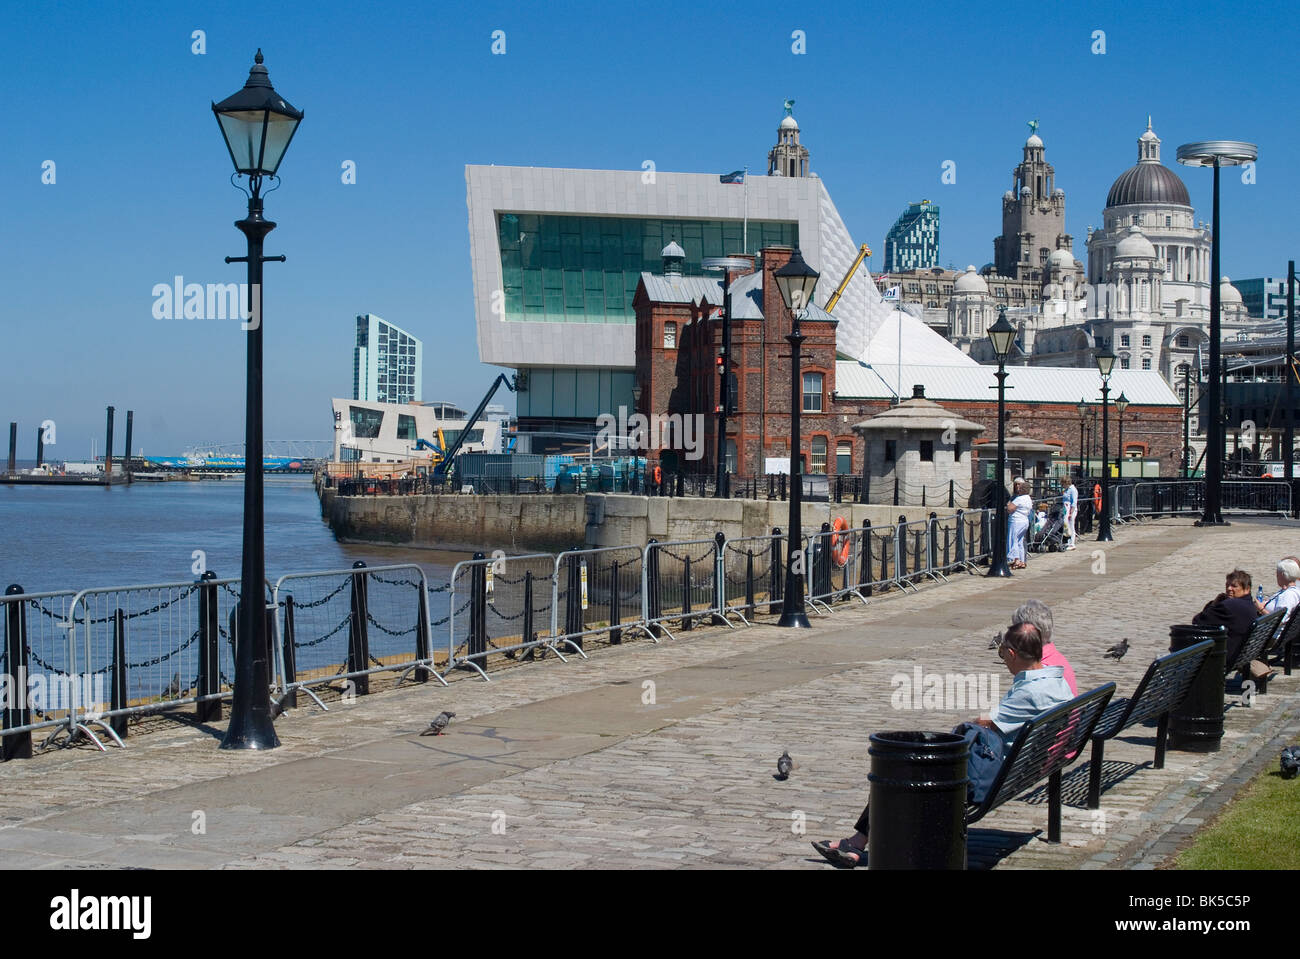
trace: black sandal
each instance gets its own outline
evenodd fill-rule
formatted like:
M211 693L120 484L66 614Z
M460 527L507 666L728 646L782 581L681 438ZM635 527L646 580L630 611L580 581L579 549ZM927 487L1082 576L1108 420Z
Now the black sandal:
M865 847L861 849L851 843L852 836L839 840L837 847L832 847L829 841L811 842L812 847L829 862L838 867L852 869L859 865L865 858L866 852Z

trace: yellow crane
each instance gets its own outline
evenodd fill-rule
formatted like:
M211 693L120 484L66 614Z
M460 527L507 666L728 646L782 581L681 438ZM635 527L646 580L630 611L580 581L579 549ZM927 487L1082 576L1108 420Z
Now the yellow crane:
M828 301L825 309L827 313L831 313L855 273L862 263L864 258L873 255L868 245L864 243L860 247L858 254L838 287Z

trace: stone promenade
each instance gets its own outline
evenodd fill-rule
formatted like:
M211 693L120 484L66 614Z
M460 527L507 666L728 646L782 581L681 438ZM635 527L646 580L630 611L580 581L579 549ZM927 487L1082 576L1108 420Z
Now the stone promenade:
M1300 526L1240 519L1228 527L1200 531L1184 520L1120 527L1114 543L1036 558L1030 569L1005 582L964 574L906 595L896 592L813 618L810 631L714 627L590 650L591 660L545 661L494 671L492 683L459 672L449 689L432 684L386 691L322 712L308 703L276 721L283 748L261 754L218 750L224 726L171 726L129 739L127 750L67 749L0 766L0 865L9 868L190 867L264 868L703 868L830 869L809 848L809 840L847 835L867 798L868 736L889 729L943 730L982 711L978 702L927 708L919 693L904 703L900 675L966 673L1004 693L1011 679L987 643L1023 599L1038 596L1056 611L1057 645L1073 662L1081 691L1111 680L1128 696L1152 658L1167 651L1169 624L1186 621L1223 586L1223 573L1239 565L1272 591L1276 558L1300 551ZM1047 844L1045 789L1004 805L969 831L972 868L1157 868L1261 764L1274 764L1281 745L1300 736L1300 676L1278 678L1250 707L1229 695L1223 749L1209 756L1170 751L1165 770L1150 770L1154 729L1139 727L1108 745L1101 811L1085 809L1086 752L1066 776L1062 845ZM417 735L442 708L456 711L456 721L442 738ZM775 760L787 748L797 764L788 782L774 780ZM1102 658L1103 650L1126 636L1133 648L1119 663Z

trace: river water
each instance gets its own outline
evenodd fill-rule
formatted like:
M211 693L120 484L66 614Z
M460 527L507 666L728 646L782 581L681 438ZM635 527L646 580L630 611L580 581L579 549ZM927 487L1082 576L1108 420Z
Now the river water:
M107 488L0 486L0 588L17 583L27 592L193 581L198 560L223 578L240 578L243 484L239 477L188 482L143 483ZM423 568L431 585L446 583L455 563L469 554L443 551L339 544L320 515L318 499L309 476L267 476L265 483L265 552L267 577L273 582L285 573L347 568L360 559L370 566L415 562Z

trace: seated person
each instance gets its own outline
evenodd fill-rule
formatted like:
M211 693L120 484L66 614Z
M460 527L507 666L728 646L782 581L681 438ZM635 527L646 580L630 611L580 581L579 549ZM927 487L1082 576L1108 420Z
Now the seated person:
M1075 673L1067 659L1053 644L1054 621L1052 612L1046 604L1036 599L1030 599L1015 610L1011 619L1012 624L1029 623L1037 628L1043 640L1041 661L1044 666L1060 666L1063 671L1063 678L1069 687L1072 696L1078 695Z
M1011 687L987 718L981 718L959 726L953 731L973 741L967 771L972 784L978 781L987 784L1024 723L1042 712L1070 701L1074 696L1064 680L1061 667L1044 666L1041 661L1043 640L1037 628L1027 622L1011 625L1004 634L998 653L1004 664L1014 677ZM812 842L813 847L826 859L836 865L853 868L862 861L868 840L869 808L864 809L855 826L854 836L832 842ZM992 731L991 742L971 733L967 727L980 727ZM976 792L968 792L968 802L980 802L986 797ZM997 755L990 755L989 745Z
M1276 579L1279 591L1264 602L1255 601L1256 611L1261 615L1283 608L1287 609L1287 619L1300 602L1300 574L1300 563L1289 557L1277 562Z
M1258 616L1255 604L1251 597L1251 575L1241 570L1233 570L1225 577L1225 591L1214 598L1193 618L1192 625L1205 627L1226 626L1228 635L1225 665L1230 666L1234 663L1248 637L1251 627Z

